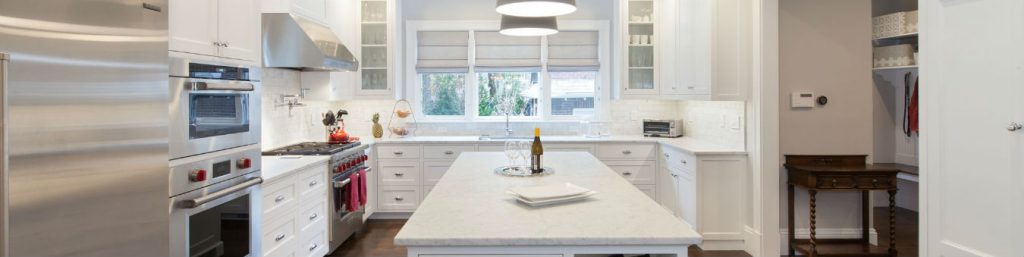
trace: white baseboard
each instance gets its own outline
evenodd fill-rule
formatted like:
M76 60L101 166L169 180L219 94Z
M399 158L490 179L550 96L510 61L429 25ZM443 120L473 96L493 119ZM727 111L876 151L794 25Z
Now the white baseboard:
M375 212L368 218L370 219L381 220L390 220L405 219L409 219L410 216L411 218L412 213L410 212Z
M861 228L820 228L816 230L816 238L821 239L857 239L861 238ZM788 237L789 233L787 228L780 228L780 245L783 250L788 249ZM805 228L797 228L795 236L796 239L809 239L810 236L809 229ZM869 242L874 245L878 245L878 236L877 231L873 228L869 228Z

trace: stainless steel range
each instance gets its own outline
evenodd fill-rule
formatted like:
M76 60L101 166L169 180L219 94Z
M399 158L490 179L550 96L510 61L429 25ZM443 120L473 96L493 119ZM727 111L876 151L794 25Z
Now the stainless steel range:
M330 203L331 216L329 220L330 232L330 251L332 252L354 233L362 228L365 209L360 203L354 202L350 203L347 196L350 187L356 184L351 181L352 174L357 174L361 171L370 172L370 168L366 164L369 158L366 151L369 147L358 142L343 144L332 144L317 142L308 142L288 146L264 152L264 156L291 155L310 155L331 156L327 172L330 176L333 186L329 189ZM358 207L348 208L353 204Z

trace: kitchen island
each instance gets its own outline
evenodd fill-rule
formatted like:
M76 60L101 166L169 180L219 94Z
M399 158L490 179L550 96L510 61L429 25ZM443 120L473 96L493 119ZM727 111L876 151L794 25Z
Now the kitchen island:
M508 162L503 154L495 152L464 152L455 161L430 194L415 211L395 238L395 244L408 247L409 257L476 255L554 256L568 257L592 254L656 254L672 256L686 256L688 246L702 243L702 237L591 154L582 152L546 153L545 165L555 170L554 175L526 178L506 177L495 174L493 169ZM584 201L544 207L532 207L518 202L504 191L512 187L563 184L568 182L600 192Z

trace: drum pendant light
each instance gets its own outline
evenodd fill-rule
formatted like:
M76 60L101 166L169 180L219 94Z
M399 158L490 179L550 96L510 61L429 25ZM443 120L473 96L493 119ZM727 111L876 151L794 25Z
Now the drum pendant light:
M502 15L500 33L504 35L513 36L544 36L558 33L557 21L556 17L519 17L506 15Z
M574 0L497 0L497 4L496 11L501 14L522 17L547 17L563 15L575 12L577 8Z

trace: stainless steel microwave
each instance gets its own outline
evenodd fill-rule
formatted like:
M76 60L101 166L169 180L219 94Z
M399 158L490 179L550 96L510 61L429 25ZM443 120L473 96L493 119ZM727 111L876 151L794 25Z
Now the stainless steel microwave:
M683 124L681 120L649 120L645 119L643 122L643 132L644 136L651 137L683 137Z
M171 110L170 149L171 159L175 159L243 146L257 144L260 137L260 70L258 66L239 63L223 63L215 61L178 58L171 58L170 80L171 92Z

